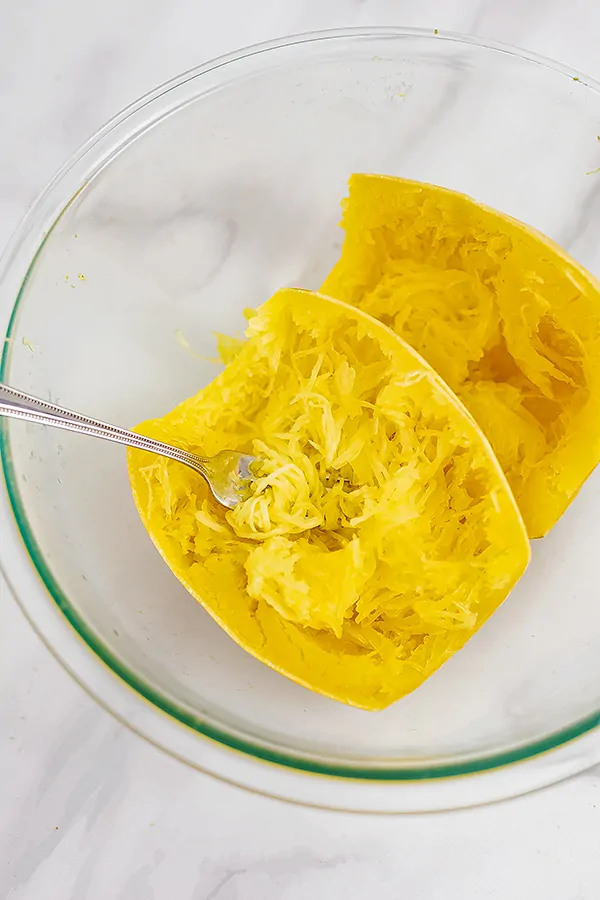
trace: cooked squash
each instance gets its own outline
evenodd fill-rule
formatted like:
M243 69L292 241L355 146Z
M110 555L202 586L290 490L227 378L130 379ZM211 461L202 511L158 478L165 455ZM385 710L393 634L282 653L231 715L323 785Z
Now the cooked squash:
M341 258L321 287L323 292L358 307L389 326L424 357L463 401L489 440L511 486L531 537L542 537L560 517L600 458L600 284L546 237L515 220L483 206L464 195L435 186L383 176L352 175L342 221L346 233Z
M170 569L239 645L293 680L325 695L367 709L381 709L419 685L470 638L507 595L528 564L529 546L522 520L501 469L476 424L438 376L407 344L376 320L347 305L309 292L283 289L249 320L248 339L222 373L209 385L167 415L139 426L140 433L210 455L226 447L254 453L262 460L238 507L228 512L212 500L202 479L180 464L136 450L129 452L131 486L143 522Z

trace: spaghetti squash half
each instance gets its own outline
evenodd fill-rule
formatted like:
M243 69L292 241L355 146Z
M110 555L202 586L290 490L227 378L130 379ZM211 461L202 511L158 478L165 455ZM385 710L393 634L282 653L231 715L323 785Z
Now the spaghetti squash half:
M515 220L483 206L464 195L435 186L385 176L352 175L342 221L346 233L341 258L321 287L323 292L358 307L389 326L424 357L463 401L489 440L511 486L531 537L542 537L560 517L600 458L600 284L555 244L541 234Z
M242 501L229 512L212 500L202 478L178 463L136 450L129 451L130 478L139 513L152 539L175 575L228 633L246 650L297 682L333 698L367 709L381 709L418 686L468 640L507 595L528 564L529 546L522 520L500 467L475 422L435 372L412 349L378 321L347 305L306 291L281 290L248 322L247 341L215 381L164 417L140 425L139 432L210 456L227 447L253 453L262 460Z

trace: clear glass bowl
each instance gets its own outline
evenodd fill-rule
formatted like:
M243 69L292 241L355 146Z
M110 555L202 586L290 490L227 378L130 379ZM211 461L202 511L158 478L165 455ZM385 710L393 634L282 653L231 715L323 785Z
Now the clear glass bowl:
M21 225L3 261L0 308L7 336L1 364L2 381L125 427L163 413L216 375L214 332L241 333L244 307L258 305L282 285L317 287L340 251L339 204L352 171L387 173L446 185L525 221L553 237L596 275L600 275L600 175L588 174L600 165L600 86L553 63L500 46L458 36L397 29L368 29L299 36L242 51L189 72L137 102L102 129L60 172ZM350 809L403 810L443 808L481 802L531 789L577 771L600 759L599 471L546 540L535 543L531 570L484 629L418 691L382 713L357 711L309 692L267 668L233 643L177 582L149 542L130 497L123 450L112 445L4 419L1 424L4 477L0 526L4 574L31 621L66 667L108 708L147 738L195 766L247 787L303 802Z

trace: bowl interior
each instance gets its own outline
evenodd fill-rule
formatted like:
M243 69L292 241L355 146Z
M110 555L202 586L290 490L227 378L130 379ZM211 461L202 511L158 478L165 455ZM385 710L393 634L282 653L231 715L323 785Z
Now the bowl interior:
M544 231L599 276L600 248L594 226L600 212L600 175L586 174L600 165L600 97L595 90L559 71L499 50L436 37L375 35L320 40L256 52L182 81L114 128L75 167L79 192L57 185L64 209L48 233L23 285L4 354L2 378L20 388L125 427L163 413L216 376L214 332L243 333L243 308L256 306L286 284L316 289L338 255L342 239L339 202L353 171L373 171L433 182L465 192ZM287 760L361 766L366 773L384 770L429 771L440 765L477 764L516 751L524 755L590 726L600 710L600 604L595 550L600 544L600 473L593 475L551 535L534 545L532 567L497 614L469 644L415 693L380 714L357 711L300 688L251 657L230 640L177 582L155 551L139 520L130 495L123 450L102 442L15 422L4 425L4 462L13 509L34 551L34 562L51 573L53 593L89 643L148 695L194 727L281 753Z

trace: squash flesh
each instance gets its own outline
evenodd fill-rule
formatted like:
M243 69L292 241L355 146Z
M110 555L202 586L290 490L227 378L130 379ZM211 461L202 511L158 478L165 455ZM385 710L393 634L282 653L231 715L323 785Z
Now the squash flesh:
M139 513L156 546L179 579L236 641L260 659L301 684L339 700L368 709L381 709L416 687L461 647L503 600L528 564L529 548L523 523L496 459L471 417L427 364L385 326L346 305L306 291L281 290L250 320L248 339L216 380L163 418L142 424L140 432L209 455L227 447L257 454L264 461L244 500L230 512L211 501L204 481L180 464L135 450L130 451L130 478Z
M531 537L543 537L562 514L600 458L600 284L548 239L513 219L493 211L460 194L439 187L383 176L353 175L342 221L346 236L340 259L320 289L377 317L417 350L438 372L473 415L490 442L511 486Z

